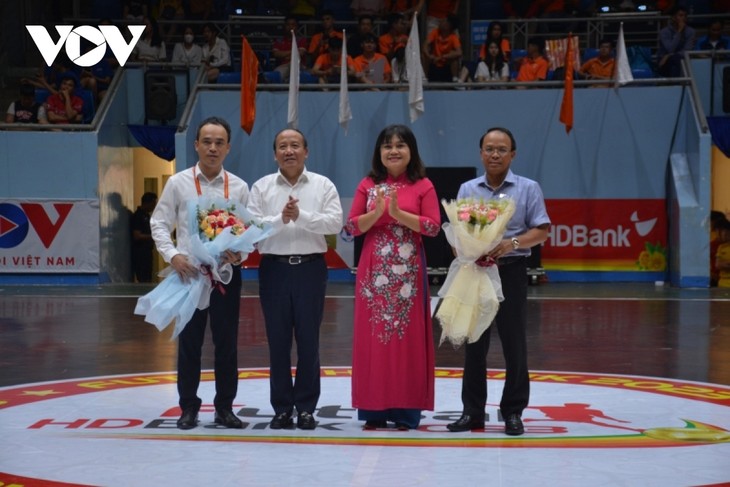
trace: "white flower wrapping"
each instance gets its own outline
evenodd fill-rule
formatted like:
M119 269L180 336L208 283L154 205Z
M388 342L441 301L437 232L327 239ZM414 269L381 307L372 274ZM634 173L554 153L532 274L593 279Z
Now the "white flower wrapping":
M201 197L188 202L188 211L190 235L190 253L187 258L200 269L198 274L187 282L183 282L179 275L170 266L159 274L166 278L149 293L139 298L134 313L145 316L145 321L152 324L162 332L171 322L175 323L172 339L176 338L191 318L196 309L206 309L210 303L210 295L215 284L220 283L226 284L230 282L234 271L231 264L220 264L219 257L226 250L242 253L242 261L246 259L256 243L268 237L272 231L272 226L258 224L245 208L233 207L231 202L224 199ZM201 239L199 229L198 208L204 211L213 207L227 209L246 224L247 228L241 235L235 235L226 228L211 240Z
M499 200L492 200L499 213L491 223L483 226L460 220L458 212L458 205L468 200L441 202L450 221L442 225L448 241L455 250L457 255L450 267L445 281L438 294L442 299L435 316L438 320L442 329L440 344L447 340L455 346L460 346L465 342L474 343L491 324L499 308L499 302L504 300L499 273L496 265L478 266L475 261L493 249L502 239L508 223L515 211L514 201L502 195Z

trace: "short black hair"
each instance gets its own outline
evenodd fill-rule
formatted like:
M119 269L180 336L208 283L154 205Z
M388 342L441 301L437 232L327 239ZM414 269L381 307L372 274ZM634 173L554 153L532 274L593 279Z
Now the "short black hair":
M277 132L274 138L274 140L272 144L274 152L276 152L276 141L278 138L284 131L291 130L300 134L303 140L304 148L308 148L308 143L306 138L304 134L299 130L295 128L284 128Z
M210 124L222 126L226 130L228 139L227 141L230 143L231 137L231 127L225 119L216 116L212 116L202 120L198 126L196 134L196 140L199 140L201 128L205 125Z
M510 138L511 144L511 151L516 151L517 147L516 145L516 141L511 131L505 128L501 127L492 127L488 129L482 136L479 141L479 147L481 150L484 139L488 134L492 132L497 131L501 132L505 134Z
M142 195L141 200L141 204L150 203L157 201L157 196L155 193L151 192L146 192Z
M394 136L403 141L409 148L411 157L406 168L406 176L410 182L414 182L426 177L425 166L420 156L416 138L410 128L405 125L397 124L386 126L377 137L371 161L371 170L368 176L377 184L386 180L388 176L387 170L383 164L380 153L381 146L389 142Z

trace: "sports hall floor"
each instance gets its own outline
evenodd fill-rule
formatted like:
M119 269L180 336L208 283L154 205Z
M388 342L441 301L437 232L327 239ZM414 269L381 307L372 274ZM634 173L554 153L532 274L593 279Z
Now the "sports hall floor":
M239 348L240 386L234 409L247 426L242 431L213 428L211 411L202 410L200 427L185 433L174 428L177 399L174 383L176 343L170 340L171 326L162 333L132 313L137 297L152 289L147 285L60 286L0 286L0 486L161 485L343 486L367 485L407 487L412 485L577 486L649 485L666 486L730 485L730 289L679 289L640 283L544 283L529 287L528 312L529 365L533 375L530 407L524 414L526 433L521 437L505 437L497 410L501 386L502 352L495 332L489 356L488 422L483 432L447 433L445 425L459 416L462 351L438 342L440 331L434 324L437 376L435 411L426 413L417 431L363 431L350 406L349 387L354 285L330 282L321 334L322 391L315 432L268 430L268 354L256 282L244 281L240 322ZM200 393L205 405L212 403L214 388L210 373L204 375ZM212 349L208 335L204 352L204 369L212 369Z

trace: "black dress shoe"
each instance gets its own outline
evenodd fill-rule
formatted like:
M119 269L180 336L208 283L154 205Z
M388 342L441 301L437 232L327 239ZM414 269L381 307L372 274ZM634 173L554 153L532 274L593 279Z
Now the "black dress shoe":
M291 427L293 425L292 414L291 412L286 412L282 413L276 414L270 423L270 429L282 429Z
M215 423L220 425L226 428L237 429L241 429L243 426L242 421L230 410L220 410L216 409L214 420Z
M519 414L514 413L507 416L505 423L505 432L507 435L516 436L523 435L524 431L523 423Z
M447 429L452 432L460 432L467 431L475 429L484 429L484 417L474 417L466 414L462 414L462 416L455 422L451 423L447 425Z
M297 428L305 430L313 430L316 426L316 422L312 414L308 412L302 412L298 414L297 423Z
M196 427L198 423L198 408L188 408L182 411L181 417L177 420L177 426L179 429L186 430L191 429Z

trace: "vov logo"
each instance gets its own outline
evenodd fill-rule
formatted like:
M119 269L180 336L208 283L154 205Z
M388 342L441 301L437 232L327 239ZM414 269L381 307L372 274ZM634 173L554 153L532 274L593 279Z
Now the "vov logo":
M26 28L39 50L47 66L51 67L61 49L65 45L66 52L70 60L78 66L83 67L93 66L102 60L106 52L106 44L110 47L120 66L124 66L145 29L145 25L129 25L128 29L132 36L132 40L128 43L118 28L110 25L102 25L97 27L86 25L75 27L71 25L56 25L55 28L59 36L58 42L54 42L45 27L40 25L27 25ZM85 53L81 53L81 38L91 42L95 47Z

